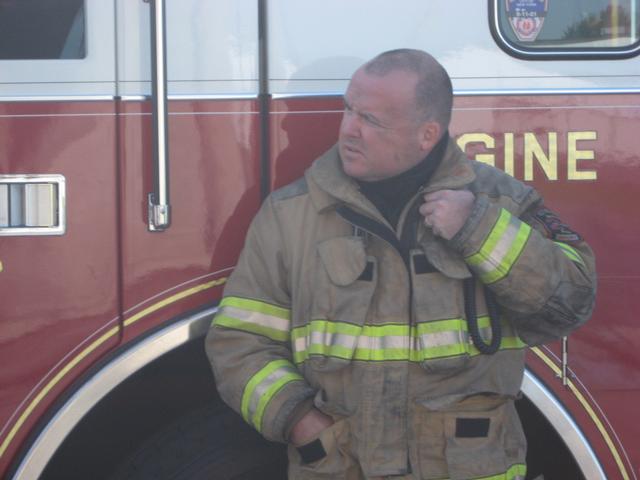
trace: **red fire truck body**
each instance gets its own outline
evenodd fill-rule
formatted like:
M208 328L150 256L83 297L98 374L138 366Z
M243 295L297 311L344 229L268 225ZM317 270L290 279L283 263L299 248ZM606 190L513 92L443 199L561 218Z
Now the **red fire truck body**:
M342 93L354 68L380 51L398 47L422 48L434 54L450 72L456 93L451 133L471 158L491 164L538 188L548 205L589 241L596 254L599 280L596 311L591 321L566 341L529 349L524 389L523 420L535 455L529 474L571 472L588 479L636 479L640 473L640 423L635 409L640 400L640 331L635 324L640 307L640 260L635 251L640 228L635 199L639 186L640 71L637 0L587 2L590 8L607 10L609 44L602 40L576 45L565 42L517 43L525 28L513 20L512 1L467 2L371 1L298 3L292 0L150 2L123 0L60 1L59 8L20 11L20 1L0 1L0 20L47 22L68 24L62 55L39 58L37 54L53 37L32 48L0 48L0 406L0 477L17 479L61 478L67 471L104 479L135 457L138 448L203 405L219 403L202 350L202 339L239 253L249 224L266 193L299 177L312 160L335 143L342 112ZM515 3L551 27L565 18L548 2ZM233 442L233 424L211 432L222 459L240 455L223 446ZM221 463L201 470L225 477ZM25 34L38 36L38 29L19 28Z

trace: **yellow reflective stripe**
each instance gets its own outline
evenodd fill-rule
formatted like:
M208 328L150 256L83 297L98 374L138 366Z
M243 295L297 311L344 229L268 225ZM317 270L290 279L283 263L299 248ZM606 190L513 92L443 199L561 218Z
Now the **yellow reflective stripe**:
M288 331L283 331L254 323L250 322L244 322L236 318L225 315L221 312L214 317L214 325L239 330L264 336L276 341L284 342L289 339L289 335Z
M213 325L240 330L265 336L276 341L285 341L289 340L290 316L290 310L263 302L236 297L225 297L221 303L221 308L214 318Z
M351 324L321 320L314 320L307 325L293 329L291 335L294 362L298 364L304 362L313 354L347 360L378 361L401 360L419 362L426 360L464 355L479 355L480 353L469 341L467 322L463 319L447 319L421 323L411 328L407 325L367 325L362 327ZM518 337L504 336L501 342L501 348L506 349L524 348L525 344ZM479 329L489 331L490 321L486 315L478 318Z
M503 208L497 221L489 235L478 252L466 258L466 262L480 273L481 280L486 284L498 281L506 276L521 253L531 233L531 227L513 216Z
M474 266L479 265L489 259L491 254L502 237L508 226L511 218L510 213L502 208L500 214L494 226L478 252L476 254L472 255L466 259L468 264Z
M497 475L478 477L474 477L474 480L524 480L525 478L527 469L525 464L514 464L505 472Z
M294 361L299 364L312 354L348 359L352 358L355 345L363 327L342 322L331 322L324 320L312 320L309 324L293 329L291 333L292 344L294 351Z
M241 309L264 314L288 320L290 319L290 309L281 307L261 301L243 298L239 297L227 296L222 301L219 306L223 307L228 306L240 308Z
M276 360L269 363L252 377L245 387L241 402L241 413L246 422L254 426L258 431L262 431L262 422L264 413L269 403L282 388L290 382L302 380L302 376L295 367L288 360Z
M559 242L553 242L562 249L564 254L571 260L584 266L585 264L577 250L565 243Z

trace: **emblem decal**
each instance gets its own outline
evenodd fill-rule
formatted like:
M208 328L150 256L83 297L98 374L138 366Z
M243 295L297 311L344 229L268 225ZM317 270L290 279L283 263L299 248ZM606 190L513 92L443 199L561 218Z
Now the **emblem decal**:
M534 213L534 220L543 228L538 228L547 238L564 243L576 243L582 240L581 236L567 225L554 213L542 205Z
M518 39L522 42L531 42L535 41L541 30L548 10L548 0L505 0L506 4L506 13L512 28Z

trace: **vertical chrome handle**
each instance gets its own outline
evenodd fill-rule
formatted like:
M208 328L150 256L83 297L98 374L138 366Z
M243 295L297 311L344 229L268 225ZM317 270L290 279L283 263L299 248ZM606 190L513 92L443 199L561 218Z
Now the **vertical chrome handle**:
M168 129L166 59L166 28L165 0L153 0L150 2L151 8L151 23L152 77L152 93L153 111L152 115L153 129L154 185L154 191L148 195L148 227L150 231L162 231L170 226L169 177L168 152Z
M561 377L563 386L568 386L568 362L569 358L568 357L569 353L568 349L569 347L568 340L568 336L564 336L562 339L562 360Z

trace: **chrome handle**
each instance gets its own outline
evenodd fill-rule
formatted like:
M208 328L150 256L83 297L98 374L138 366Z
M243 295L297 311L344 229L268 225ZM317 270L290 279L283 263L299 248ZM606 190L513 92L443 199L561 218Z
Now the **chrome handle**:
M569 341L567 335L562 338L562 358L561 377L563 386L567 386L569 380L568 369L568 365L569 357L568 359L569 351Z
M66 181L63 175L0 175L0 236L61 235L66 232Z
M148 231L162 231L170 227L169 178L168 151L168 131L166 60L165 0L153 0L150 2L151 8L151 38L152 60L153 143L154 161L154 191L148 195Z

